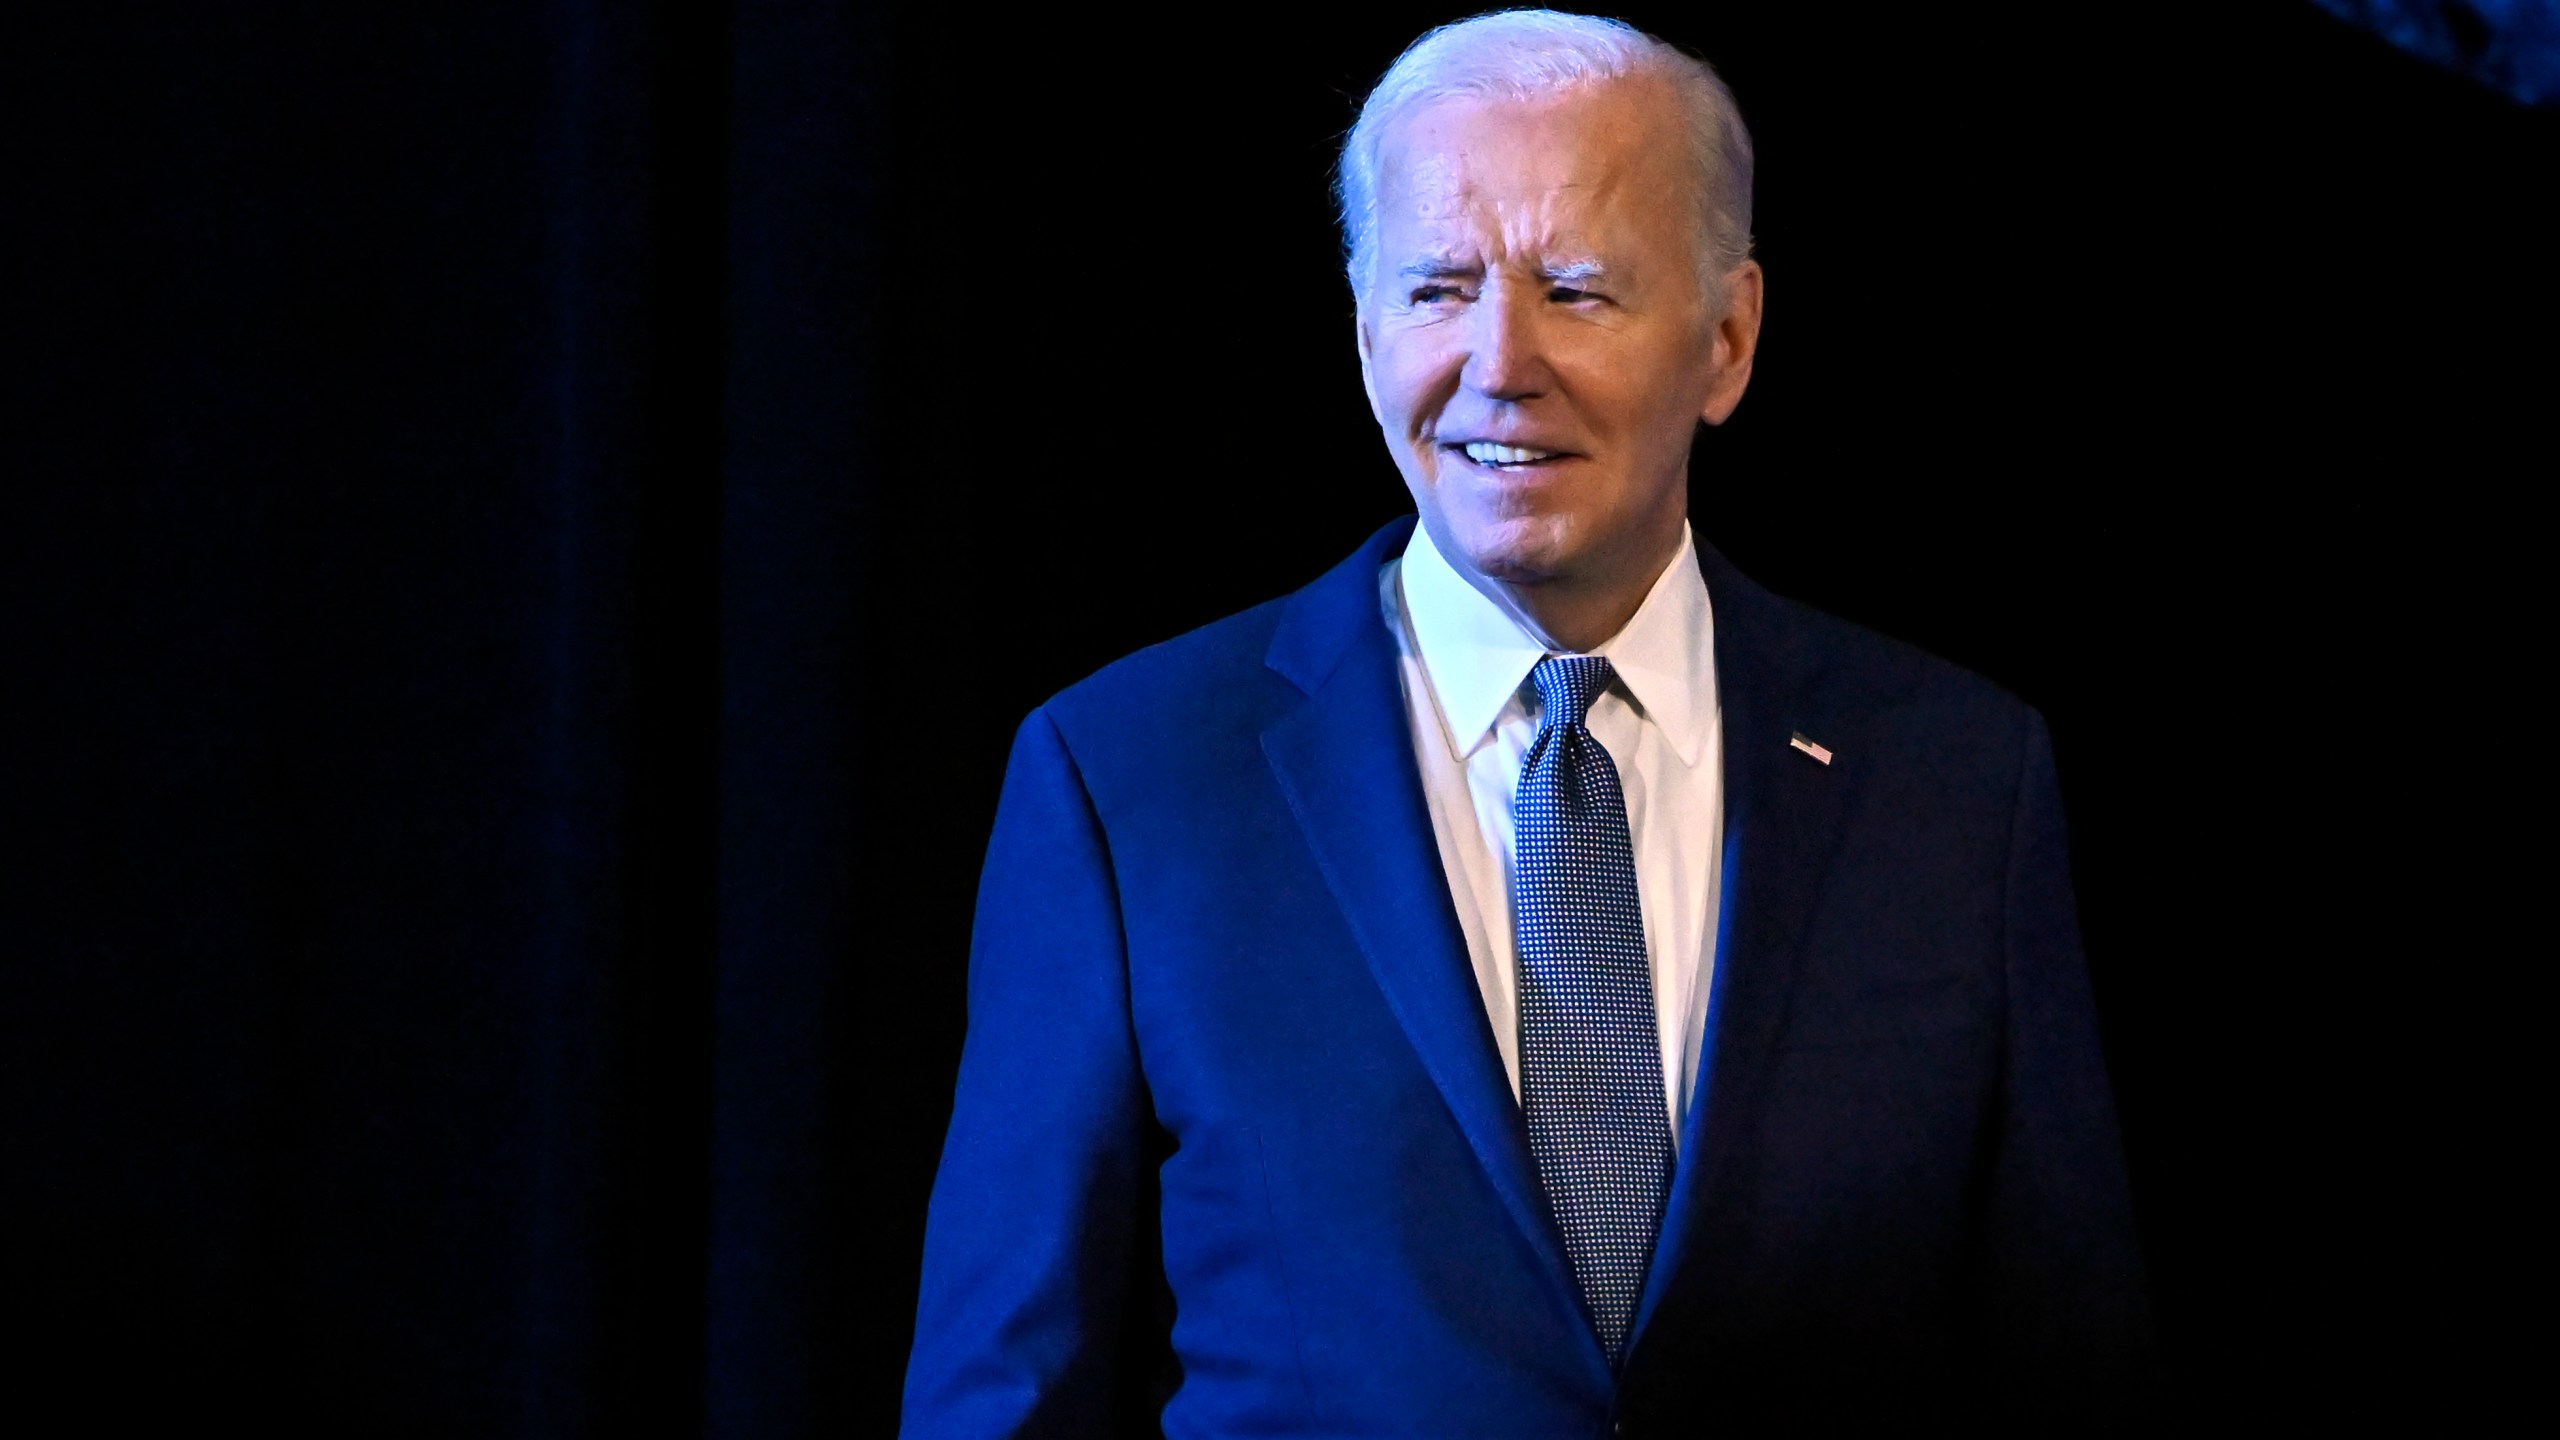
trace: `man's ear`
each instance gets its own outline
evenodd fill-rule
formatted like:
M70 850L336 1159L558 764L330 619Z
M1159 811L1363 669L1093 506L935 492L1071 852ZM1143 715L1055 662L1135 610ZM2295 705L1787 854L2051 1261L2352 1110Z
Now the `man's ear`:
M1355 303L1354 317L1355 335L1363 387L1374 420L1383 425L1384 421L1378 398L1371 357L1371 338L1365 309Z
M1765 277L1757 261L1747 260L1726 275L1724 313L1716 323L1712 376L1700 415L1707 424L1720 424L1733 413L1750 381L1763 312Z

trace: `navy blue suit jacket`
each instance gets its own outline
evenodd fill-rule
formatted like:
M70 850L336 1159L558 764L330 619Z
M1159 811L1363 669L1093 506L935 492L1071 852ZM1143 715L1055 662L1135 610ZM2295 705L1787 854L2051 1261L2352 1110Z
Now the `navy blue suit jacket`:
M1377 578L1412 528L1402 520L1303 591L1126 658L1055 697L1020 729L982 879L956 1106L933 1198L904 1424L915 1435L1564 1436L1754 1429L1835 1419L1992 1413L2069 1426L2114 1402L2143 1327L2125 1184L2074 919L2047 736L2030 708L1966 672L1764 592L1703 546L1724 723L1727 870L1706 1058L1650 1280L1623 1367L1614 1375L1580 1310L1455 919L1422 795ZM1828 766L1789 745L1798 731L1834 752Z

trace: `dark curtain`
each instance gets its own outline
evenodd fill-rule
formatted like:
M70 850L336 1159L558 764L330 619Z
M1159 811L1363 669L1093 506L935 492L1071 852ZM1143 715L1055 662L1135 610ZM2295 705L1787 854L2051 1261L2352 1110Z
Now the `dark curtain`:
M930 1103L935 1086L835 1030L855 946L856 604L865 447L878 419L872 322L882 17L840 5L504 4L397 7L255 4L47 16L10 41L11 271L5 914L11 1400L105 1421L227 1416L290 1433L788 1434L879 1411L902 1341L895 1263L854 1243L866 1204L910 1232L933 1141L911 1120L872 1144L860 1107ZM954 980L895 1028L949 1043Z
M226 1418L279 1433L873 1435L893 1428L924 1208L957 1053L969 902L1010 727L1043 696L1115 655L1300 584L1404 506L1359 399L1322 185L1354 96L1439 11L1397 6L1134 18L898 4L455 3L36 6L0 48L5 426L0 455L0 1294L14 1323L1 1413L92 1431ZM2550 466L2553 121L2289 2L1836 17L1821 7L1645 7L1630 17L1716 57L1759 131L1771 329L1753 394L1694 467L1699 530L1764 582L1985 671L2053 719L2096 974L2173 1374L2196 1412L2271 1420L2462 1413L2518 1346L2493 1323L2525 1073L2513 1019L2531 951L2499 926L2523 865L2503 843L2535 714L2522 695L2542 566L2511 505Z

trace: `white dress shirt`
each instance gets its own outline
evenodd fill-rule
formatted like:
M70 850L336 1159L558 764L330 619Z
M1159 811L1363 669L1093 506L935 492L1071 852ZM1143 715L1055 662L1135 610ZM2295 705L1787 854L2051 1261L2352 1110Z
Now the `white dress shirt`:
M1715 955L1722 818L1720 719L1713 656L1711 609L1691 538L1685 527L1681 548L1623 630L1591 652L1611 660L1617 678L1592 706L1585 723L1615 762L1627 804L1673 1140L1677 1145L1694 1091ZM1439 853L1493 1033L1517 1100L1520 1082L1513 888L1516 859L1512 805L1524 759L1539 729L1531 669L1552 652L1507 611L1462 579L1418 525L1402 557L1382 568L1380 598L1397 642L1409 726Z

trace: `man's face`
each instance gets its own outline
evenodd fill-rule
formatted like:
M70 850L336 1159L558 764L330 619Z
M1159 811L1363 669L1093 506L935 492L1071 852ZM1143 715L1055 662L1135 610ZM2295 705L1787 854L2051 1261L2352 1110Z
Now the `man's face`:
M1696 423L1726 418L1746 385L1758 317L1758 267L1747 264L1728 278L1723 308L1702 292L1683 140L1670 96L1657 82L1629 79L1529 101L1455 99L1430 103L1393 122L1380 143L1373 263L1359 307L1359 341L1370 404L1434 542L1461 571L1509 584L1649 585L1676 547L1686 511L1686 466Z

